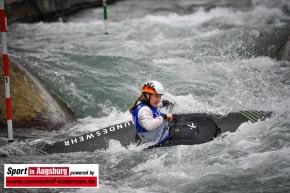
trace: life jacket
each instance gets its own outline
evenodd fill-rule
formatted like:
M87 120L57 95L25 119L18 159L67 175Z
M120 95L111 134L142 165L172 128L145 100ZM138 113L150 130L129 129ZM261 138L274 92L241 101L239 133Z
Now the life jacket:
M141 144L147 143L151 143L158 146L164 144L168 138L169 136L169 129L167 126L166 121L162 121L164 122L158 128L151 131L147 131L144 127L141 126L139 122L138 113L142 107L146 106L150 108L152 112L154 118L161 116L161 113L159 108L155 108L150 106L143 103L139 103L135 108L132 113L133 120L137 133L137 134L141 141Z

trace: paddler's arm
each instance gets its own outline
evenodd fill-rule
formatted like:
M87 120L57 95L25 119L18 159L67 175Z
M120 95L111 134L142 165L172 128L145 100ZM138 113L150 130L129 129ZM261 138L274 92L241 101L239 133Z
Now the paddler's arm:
M147 107L144 107L140 109L138 113L138 117L140 125L146 129L147 131L151 131L160 127L164 120L165 120L163 116L161 116L154 118L153 117L152 111ZM169 120L169 118L172 118L172 114L165 114Z

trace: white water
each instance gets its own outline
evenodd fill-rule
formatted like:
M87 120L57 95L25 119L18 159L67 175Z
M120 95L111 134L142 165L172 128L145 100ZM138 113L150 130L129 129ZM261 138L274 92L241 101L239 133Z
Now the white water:
M108 36L103 34L102 9L93 9L69 18L67 23L58 22L54 23L18 24L10 27L9 39L11 56L37 77L75 112L79 118L77 122L66 126L60 130L50 133L32 131L33 138L0 147L0 151L8 154L8 158L1 158L1 163L100 163L100 188L96 190L81 189L71 190L47 189L37 190L14 190L9 192L136 192L159 192L290 192L290 124L289 120L290 98L290 62L281 62L269 57L289 33L289 2L281 0L277 1L253 1L252 6L234 7L217 7L208 11L193 6L198 1L162 1L158 3L128 0L119 2L109 8ZM139 93L139 89L145 81L151 79L160 80L165 86L167 91L165 97L175 103L174 113L205 112L223 114L233 111L248 110L263 110L276 112L274 118L254 124L244 123L236 133L229 133L224 137L205 144L193 146L180 146L142 151L140 147L133 146L126 149L113 141L109 150L91 153L83 152L43 156L35 156L35 147L45 142L50 143L99 129L132 118L127 110ZM227 4L232 1L219 1L219 4ZM184 7L183 11L174 7Z

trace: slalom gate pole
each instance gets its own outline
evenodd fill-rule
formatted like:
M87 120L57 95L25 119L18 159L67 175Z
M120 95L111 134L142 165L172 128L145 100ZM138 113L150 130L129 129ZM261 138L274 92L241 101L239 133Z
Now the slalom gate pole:
M103 6L104 20L104 30L106 35L110 34L107 32L107 21L108 17L107 10L107 4L106 0L103 0Z
M9 72L9 68L7 48L7 39L6 35L7 29L7 20L5 10L5 4L4 0L0 0L0 23L1 27L2 43L2 50L3 56L2 54L3 64L4 77L5 89L6 115L7 120L8 132L8 142L13 142L13 137L12 118L11 100L10 95L10 87Z

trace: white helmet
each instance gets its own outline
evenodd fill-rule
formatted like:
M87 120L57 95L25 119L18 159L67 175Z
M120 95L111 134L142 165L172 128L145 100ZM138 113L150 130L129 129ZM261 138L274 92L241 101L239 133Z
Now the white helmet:
M164 93L164 88L162 84L160 82L156 81L147 81L144 85L142 89L142 93L146 93L155 94L163 95Z

